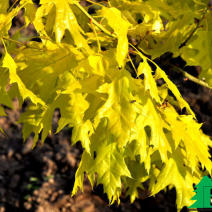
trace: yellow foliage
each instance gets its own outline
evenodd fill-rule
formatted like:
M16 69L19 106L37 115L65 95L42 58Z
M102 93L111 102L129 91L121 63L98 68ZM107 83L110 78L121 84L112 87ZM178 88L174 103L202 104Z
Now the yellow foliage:
M127 189L127 194L133 202L139 195L137 188L144 189L143 183L149 182L150 195L154 195L168 186L175 186L177 194L177 202L178 212L182 207L192 205L193 184L198 182L205 173L211 175L212 167L208 147L212 145L210 138L201 132L201 124L197 123L195 116L188 103L184 100L176 86L168 77L164 71L152 60L166 52L172 52L175 56L180 55L191 65L203 65L201 76L206 78L207 82L211 84L211 48L206 48L211 42L211 14L204 0L173 1L165 0L129 1L112 0L95 5L96 13L92 15L88 13L88 7L84 6L78 0L40 0L39 8L30 0L22 0L17 7L8 9L10 2L5 0L0 3L0 41L6 46L0 62L0 104L12 108L12 97L18 97L21 105L25 99L31 100L29 105L21 115L19 122L23 124L23 136L24 140L34 131L34 146L42 132L41 139L43 143L51 131L53 112L59 108L61 116L58 124L57 133L66 126L72 127L72 144L81 141L84 150L80 164L75 177L75 182L72 194L83 188L84 173L86 173L92 185L102 184L111 204L119 199L123 188ZM11 27L12 20L24 7L25 28L32 22L42 42L23 42L19 36L10 37L8 32ZM202 19L202 11L206 11L204 21L204 30L198 29L186 46L179 47L193 31L195 27L194 18ZM0 116L6 115L2 106L0 105ZM186 108L186 115L179 115L182 108ZM158 80L163 80L163 85L158 87ZM171 91L175 99L170 96L168 91ZM133 71L137 73L135 77L131 75ZM134 59L129 56L132 51ZM201 169L205 169L204 174Z

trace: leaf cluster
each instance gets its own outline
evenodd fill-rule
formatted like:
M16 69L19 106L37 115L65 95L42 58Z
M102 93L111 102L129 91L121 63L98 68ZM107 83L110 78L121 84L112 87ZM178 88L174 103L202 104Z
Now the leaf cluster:
M0 104L12 108L12 98L17 97L21 106L25 100L29 100L29 106L21 115L19 122L23 124L23 136L25 141L33 131L35 146L41 132L41 141L44 142L52 128L52 119L55 109L59 109L61 115L56 134L66 126L73 127L72 144L81 141L84 150L80 164L76 174L73 195L80 189L83 189L83 181L86 174L92 185L102 184L110 202L118 201L124 187L125 194L130 196L132 203L139 195L138 188L145 190L144 184L148 183L148 190L150 195L154 195L168 186L176 188L177 196L176 204L179 211L184 206L191 206L193 193L193 183L197 184L203 175L211 174L212 166L208 149L212 144L210 138L203 134L194 114L189 105L183 98L175 85L166 74L153 60L166 52L171 52L176 56L180 55L191 65L202 65L203 70L200 76L206 78L208 83L211 83L211 32L211 10L206 0L171 1L167 0L130 0L112 0L100 3L90 1L82 2L75 0L40 0L39 5L30 0L21 0L17 7L9 7L9 0L0 2L0 38L4 48L0 69ZM24 28L33 25L41 42L26 40L18 29L12 36L10 32L12 24L12 19L22 11L25 22ZM6 115L1 105L0 110L0 116ZM95 12L89 13L91 6ZM135 78L130 74L135 71ZM187 113L181 114L183 108ZM139 67L134 65L135 60ZM164 82L159 85L159 81Z

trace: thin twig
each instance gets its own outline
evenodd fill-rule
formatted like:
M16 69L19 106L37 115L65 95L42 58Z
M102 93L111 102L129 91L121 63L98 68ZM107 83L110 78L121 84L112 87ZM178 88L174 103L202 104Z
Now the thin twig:
M22 46L26 46L27 45L23 43L12 39L11 38L7 38L3 36L2 38L5 40L7 40L15 43Z
M191 33L186 39L179 47L179 49L185 46L188 42L193 36L198 29L199 27L200 29L200 25L203 20L204 19L207 12L207 9L206 9L203 14L202 18L199 20L197 20L196 26Z
M39 48L33 47L21 42L14 40L10 38L7 38L3 36L2 38L2 42L4 40L9 40L7 41L13 42L17 44L25 47L25 48L29 47L28 48L36 49L41 51L45 51L44 50Z

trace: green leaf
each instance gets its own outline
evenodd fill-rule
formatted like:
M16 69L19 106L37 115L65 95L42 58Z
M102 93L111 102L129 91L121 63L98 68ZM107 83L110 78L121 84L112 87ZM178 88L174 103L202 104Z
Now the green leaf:
M70 32L76 45L80 48L84 47L85 49L89 50L89 47L85 39L82 35L83 31L79 25L75 16L69 4L73 4L74 3L70 0L42 0L40 1L41 7L38 8L34 22L35 27L38 31L42 33L45 31L49 31L50 30L55 33L55 38L57 43L60 43L65 33L66 28L69 32ZM47 19L46 28L42 21L42 17L46 16L48 15Z
M59 93L52 103L47 106L49 107L45 109L41 108L28 109L26 112L21 115L20 122L24 124L23 133L25 138L29 135L29 131L35 133L34 142L35 145L38 139L38 135L41 131L43 129L41 140L42 144L44 142L48 134L51 133L52 123L53 114L56 108L60 108L61 117L58 124L58 128L57 132L58 132L67 125L73 126L82 124L83 115L88 106L87 102L86 102L81 94L72 92L74 93L66 94ZM82 142L84 147L89 151L89 144L86 139L83 138ZM84 136L84 130L83 133Z
M133 160L128 160L127 163L127 165L129 169L132 176L132 178L128 178L127 176L125 182L127 190L126 196L130 195L130 200L132 204L134 202L136 198L138 198L142 195L138 188L141 190L145 191L145 189L142 183L146 181L148 179L148 175L146 171L143 162L142 164L137 161Z
M7 116L3 108L3 107L0 106L0 116Z
M164 132L164 129L169 129L169 126L165 123L160 115L157 110L153 102L150 98L147 97L141 110L141 112L137 119L137 124L139 131L140 125L144 130L145 126L150 128L150 135L148 135L150 138L149 145L147 146L152 146L152 148L153 148L151 153L157 150L159 150L162 161L166 161L168 152L172 152L171 147L167 138ZM148 165L147 167L146 166L148 172L149 170ZM145 144L144 147L145 149Z
M117 142L114 142L114 138L107 130L107 119L102 119L95 133L91 138L91 147L92 153L91 155L84 151L81 162L76 174L76 177L72 195L76 194L78 187L81 189L83 188L83 184L84 174L86 172L93 186L95 179L95 173L97 173L97 184L103 184L104 190L107 194L110 201L112 204L115 200L119 201L119 197L121 192L121 176L132 177L128 169L124 160L123 153L117 146ZM96 154L94 158L95 152Z
M12 106L12 102L10 97L6 90L7 82L8 84L9 75L8 71L3 68L0 68L0 80L1 78L0 85L0 104L2 104L10 108L14 107Z
M121 146L124 146L128 141L130 134L130 129L134 126L134 122L136 115L136 110L134 106L131 102L133 98L131 87L132 82L129 77L129 73L122 72L117 70L117 74L111 83L106 83L101 86L97 91L100 93L107 93L108 97L105 101L104 105L98 109L98 113L95 119L96 122L98 123L101 118L106 117L108 118L109 122L108 126L110 131L116 136L117 140Z
M1 2L0 3L0 13L7 13L7 9L9 8L9 0L5 0Z
M38 104L45 105L45 102L42 100L31 91L28 89L27 88L16 72L17 66L15 62L11 56L9 55L7 51L6 52L2 62L2 67L10 69L9 70L9 74L10 84L15 83L17 83L19 90L20 93L24 101L26 98L30 98L31 100L34 104Z
M122 18L121 12L116 8L112 7L113 8L108 8L104 7L102 10L102 14L104 18L105 17L108 22L109 26L113 29L118 38L118 43L117 48L116 57L119 67L124 67L125 61L128 51L128 43L127 34L130 24L126 19Z
M199 78L202 79L202 78L207 82L209 86L212 86L212 47L211 49L212 43L212 13L210 10L206 16L204 20L205 21L206 29L199 29L196 34L192 37L188 44L181 49L181 55L183 59L187 62L187 65L196 66L201 66L202 69Z
M188 206L192 204L192 201L190 200L193 195L193 183L197 183L201 178L202 177L198 174L200 173L195 173L191 174L191 172L184 166L183 165L183 159L181 156L181 150L178 148L175 152L164 165L160 173L157 177L157 179L155 183L152 179L152 181L150 185L151 191L151 195L155 195L157 193L161 190L166 188L166 186L170 185L174 185L176 189L177 197L176 203L177 205L178 211L180 211L184 205Z
M144 80L145 90L149 90L150 94L152 97L153 98L159 103L161 103L160 98L158 94L158 90L156 82L152 75L152 70L150 66L147 62L146 58L143 58L144 61L139 64L137 76L141 76L139 75L144 74Z

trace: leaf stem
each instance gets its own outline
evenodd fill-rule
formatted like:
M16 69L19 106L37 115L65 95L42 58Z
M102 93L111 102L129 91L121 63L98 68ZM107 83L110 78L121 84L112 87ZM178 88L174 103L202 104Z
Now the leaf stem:
M189 80L202 86L207 88L212 89L212 87L207 84L209 83L204 82L204 81L197 78L186 72L180 68L176 66L172 65L171 66L171 67L174 71L181 72L184 76L185 77L189 79Z
M92 21L90 23L96 37L96 40L98 48L98 53L102 52L101 51L101 46L97 33L94 25Z
M128 57L133 68L135 72L137 77L138 77L137 72L137 71L133 62L131 58L129 53L128 52Z
M11 38L7 38L3 36L2 38L3 38L2 41L3 41L3 39L5 40L7 40L15 43L23 46L25 46L27 45L23 43L12 39Z
M100 7L104 7L104 5L102 5L99 3L95 2L91 0L86 0L87 2L100 6Z
M96 21L82 6L77 2L74 2L74 3L87 17L91 20L92 20L93 23L106 34L111 37L116 38L118 37L113 34L103 26ZM103 4L102 7L104 7Z
M19 0L15 0L11 7L8 9L8 12L10 12L18 1Z

